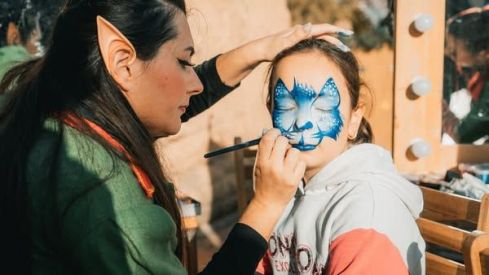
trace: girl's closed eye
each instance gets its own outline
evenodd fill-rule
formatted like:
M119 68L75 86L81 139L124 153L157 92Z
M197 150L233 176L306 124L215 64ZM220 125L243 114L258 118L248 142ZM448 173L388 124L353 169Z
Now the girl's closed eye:
M296 109L297 106L294 100L286 97L287 98L278 99L275 108L280 111L291 111L295 109Z
M183 69L187 68L188 67L194 67L195 65L184 59L178 59L177 57L178 62L182 68Z
M321 111L330 111L334 108L337 107L337 103L327 99L326 97L318 97L313 104L313 106L317 109Z
M296 106L290 105L278 105L276 108L277 110L282 111L291 111L296 109Z

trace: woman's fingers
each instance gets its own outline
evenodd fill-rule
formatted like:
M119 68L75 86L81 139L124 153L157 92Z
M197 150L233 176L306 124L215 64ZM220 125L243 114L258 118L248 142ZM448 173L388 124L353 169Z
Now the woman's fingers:
M284 35L288 40L289 47L305 39L313 37L319 39L325 40L337 46L341 50L345 52L349 52L350 51L349 47L348 47L333 35L346 36L350 36L354 33L352 31L328 24L311 24L309 23L305 25L297 25Z
M254 41L249 43L249 45L257 54L255 55L260 62L265 61L271 61L279 53L285 49L290 47L303 40L308 39L313 37L331 41L341 49L345 51L349 48L345 46L338 40L329 40L329 37L338 36L348 36L354 33L352 31L329 24L311 24L310 23L303 25L297 25L277 33L263 37Z
M315 24L311 26L311 35L315 37L317 36L328 35L335 35L333 34L344 36L349 36L353 35L353 31L335 26L330 24Z
M281 134L280 130L276 129L271 129L264 133L262 137L258 146L259 148L257 155L257 160L263 162L268 160L271 156L277 137L281 135Z
M326 35L324 35L316 38L321 39L327 41L331 43L337 47L344 52L349 52L351 51L349 47L347 46L342 42L338 39L334 37Z
M294 171L294 170L296 167L299 160L300 151L298 149L294 148L289 148L287 151L285 158L284 163L285 170Z
M298 182L303 178L305 171L306 166L304 162L300 159L300 152L298 149L294 148L290 148L287 152L285 160L284 169L286 171L290 171L294 183Z
M288 140L286 137L280 135L280 136L277 137L275 141L275 145L271 153L270 160L275 164L279 165L283 165L286 152L288 147L290 147Z
M304 176L306 168L306 165L304 161L300 160L299 160L294 170L294 175L297 180L297 181L301 180Z
M304 37L310 35L311 28L311 24L307 24L305 25L296 25L292 27L282 31L278 34L283 38L298 37Z
M308 23L304 25L297 25L288 30L284 32L284 37L289 37L293 38L297 42L312 37L318 37L327 35L331 36L334 35L345 36L349 36L353 35L353 31L342 28L329 24L314 24Z

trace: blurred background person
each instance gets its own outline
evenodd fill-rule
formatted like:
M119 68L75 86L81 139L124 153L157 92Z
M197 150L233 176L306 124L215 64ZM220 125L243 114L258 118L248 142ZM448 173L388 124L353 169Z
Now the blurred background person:
M40 26L40 13L34 9L31 1L11 0L1 0L0 5L0 78L2 78L7 69L16 63L24 60L32 56L42 54L42 48L41 44L42 32Z
M40 26L40 13L34 9L30 1L20 0L2 0L0 3L0 81L8 69L20 62L30 58L32 56L37 56L42 55L42 47L41 43L42 33ZM0 90L0 108L2 108L7 100L7 94Z
M448 19L445 48L445 63L443 103L444 107L443 124L444 130L455 142L464 143L484 143L489 132L489 34L487 27L489 20L489 4L482 7L473 7L460 11Z
M34 9L40 13L40 18L39 23L42 34L43 34L40 40L40 42L43 48L47 47L47 45L52 29L53 29L56 18L62 9L65 4L66 0L32 0L32 5Z

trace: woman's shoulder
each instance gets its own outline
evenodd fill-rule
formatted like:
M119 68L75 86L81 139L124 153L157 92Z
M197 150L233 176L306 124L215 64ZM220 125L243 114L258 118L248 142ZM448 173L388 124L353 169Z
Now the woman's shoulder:
M106 172L111 170L115 165L119 166L123 166L124 162L116 157L100 143L87 135L62 123L55 119L49 118L43 124L41 132L30 151L28 159L28 168L37 168L37 171L31 172L39 172L46 171L49 166L54 165L58 173L75 172L80 175L89 173L101 176Z
M112 203L109 207L131 208L131 204L144 203L148 201L138 183L128 164L107 149L101 144L92 138L80 132L53 119L47 119L44 124L40 135L30 152L28 160L27 180L32 191L42 188L47 185L52 186L58 194L58 203L61 209L66 209L76 202L88 200L96 204L103 204L103 201L93 198L106 194Z
M174 225L168 213L148 199L139 184L128 164L110 152L102 145L93 139L72 128L53 120L47 120L44 124L42 133L31 151L29 158L29 164L28 177L29 189L33 203L38 205L50 200L50 197L56 197L57 210L63 223L70 227L72 231L89 232L104 222L111 221L123 228L127 225L136 224L135 220L142 220L137 213L145 212L147 226L152 228L157 225L162 229L163 223L172 233ZM49 169L49 163L53 164L53 169Z

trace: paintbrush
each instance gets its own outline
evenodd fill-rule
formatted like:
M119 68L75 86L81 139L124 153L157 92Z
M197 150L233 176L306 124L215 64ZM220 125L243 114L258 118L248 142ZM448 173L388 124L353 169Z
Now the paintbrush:
M259 144L261 137L256 139L255 139L245 142L227 147L222 148L214 151L212 151L204 155L204 158L208 158L212 157L226 153L242 149ZM297 144L296 140L290 139L289 142L290 145Z
M227 147L222 148L214 151L212 151L204 155L204 158L208 158L212 157L226 153L241 149L255 145L259 144L261 137L256 139L255 139L245 142Z

